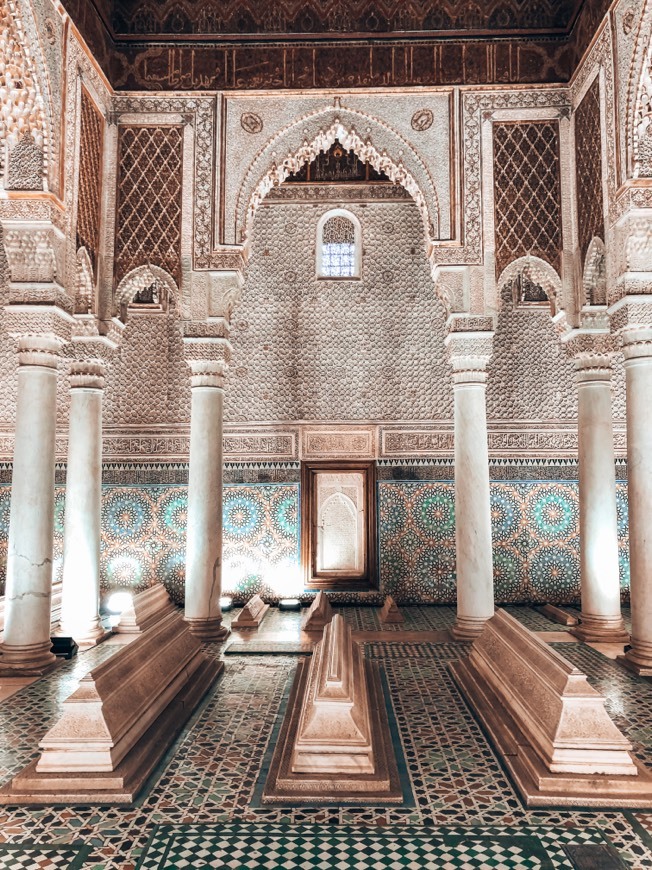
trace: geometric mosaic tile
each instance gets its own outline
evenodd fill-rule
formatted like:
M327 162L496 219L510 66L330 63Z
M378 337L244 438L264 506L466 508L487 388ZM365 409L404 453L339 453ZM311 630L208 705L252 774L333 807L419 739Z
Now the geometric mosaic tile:
M157 825L185 826L263 825L328 827L398 834L416 829L445 839L459 835L483 846L504 836L536 835L555 868L572 866L563 844L610 843L630 868L652 868L652 813L605 810L528 810L522 805L492 748L450 677L447 665L469 651L465 644L388 642L375 641L364 645L365 654L382 665L415 806L320 806L256 807L251 804L282 704L292 682L297 659L286 655L227 655L226 670L159 769L153 786L134 807L0 807L1 838L30 848L36 843L64 845L82 843L92 849L83 870L133 870ZM79 678L120 648L104 644L77 656L46 677L21 690L0 705L0 785L36 755L38 742L59 714L63 700L72 693ZM597 691L609 693L608 710L633 744L639 758L652 767L652 684L626 671L585 644L560 644L559 651L584 671ZM401 608L415 630L426 630L454 616L453 608L416 606ZM276 639L298 639L299 614L270 609L260 630L278 632ZM341 611L354 626L370 622L377 631L377 608L342 607ZM210 653L221 654L221 645L206 645ZM603 835L601 842L588 833L597 831Z
M559 844L535 829L510 829L487 831L480 829L452 830L444 832L423 828L363 829L350 827L288 826L257 824L228 824L217 826L161 826L157 828L138 866L138 870L170 870L189 867L224 868L256 870L296 870L300 868L318 868L322 870L417 870L499 870L573 868L573 863L559 851ZM601 845L604 841L600 831L589 830L569 832L561 838L564 845Z
M0 870L79 870L83 865L84 861L91 851L90 847L68 845L59 847L46 845L8 844L0 842Z

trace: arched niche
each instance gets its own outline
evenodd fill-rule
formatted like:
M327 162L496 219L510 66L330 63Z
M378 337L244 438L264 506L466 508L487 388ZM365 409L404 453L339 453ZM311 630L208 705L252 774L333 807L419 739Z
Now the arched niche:
M402 186L415 201L424 225L426 244L436 240L439 235L439 206L434 182L426 166L409 142L386 124L364 113L339 107L321 111L305 116L279 132L267 142L250 165L239 191L236 203L236 230L238 243L246 243L250 238L256 212L271 189L299 170L306 163L312 162L319 153L327 151L337 140L344 149L354 151L359 158L390 178L393 183Z
M179 292L175 281L167 271L159 267L147 264L136 268L129 272L119 284L114 296L114 306L115 312L121 319L126 320L128 309L139 309L143 311L158 312L164 312L170 309L174 309Z
M499 300L506 285L511 285L514 295L514 306L521 308L548 308L552 317L558 312L562 289L562 282L557 272L551 265L540 258L532 256L525 256L512 261L502 272L497 283L498 295ZM536 294L538 298L517 298L521 289L531 284L533 295L538 290L542 292Z
M605 244L601 238L595 236L590 243L586 254L583 271L584 303L590 305L607 305L606 254Z

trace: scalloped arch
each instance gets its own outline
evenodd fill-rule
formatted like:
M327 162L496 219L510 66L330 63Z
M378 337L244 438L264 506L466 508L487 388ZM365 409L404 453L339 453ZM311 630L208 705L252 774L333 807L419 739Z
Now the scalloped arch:
M548 263L542 259L534 256L525 256L512 261L502 272L497 283L497 292L499 301L502 295L502 291L506 284L521 275L542 287L557 310L562 296L562 282L556 270Z
M426 166L409 142L385 123L359 111L339 107L323 109L305 116L275 134L257 154L246 173L236 201L236 221L241 243L246 243L250 238L256 212L269 191L323 151L327 151L336 140L344 147L354 151L360 158L388 176L394 183L403 186L415 201L423 221L426 239L429 243L439 237L439 206L434 182ZM355 128L364 124L363 138Z
M147 264L137 267L129 272L122 280L116 290L114 298L116 306L127 304L133 301L137 293L149 287L156 281L167 289L169 299L175 303L179 298L179 290L173 277L165 270L157 266Z

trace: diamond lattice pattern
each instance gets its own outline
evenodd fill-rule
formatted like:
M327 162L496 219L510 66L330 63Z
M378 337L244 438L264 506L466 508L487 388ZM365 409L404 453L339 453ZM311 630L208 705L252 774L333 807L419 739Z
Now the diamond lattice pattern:
M117 284L132 269L144 264L156 265L167 270L179 284L180 278L182 164L183 131L181 127L127 126L120 129L119 146L119 173L116 241L116 280Z
M95 272L99 247L102 177L102 162L104 127L104 119L85 89L82 89L81 103L79 184L76 241L77 248L86 247Z
M494 123L494 175L496 262L497 276L512 261L528 254L542 258L559 271L562 244L558 125L556 121L520 123Z
M596 236L604 240L604 227L600 111L600 101L599 82L597 77L580 104L575 117L576 172L578 211L578 228L579 242L583 261L592 238Z

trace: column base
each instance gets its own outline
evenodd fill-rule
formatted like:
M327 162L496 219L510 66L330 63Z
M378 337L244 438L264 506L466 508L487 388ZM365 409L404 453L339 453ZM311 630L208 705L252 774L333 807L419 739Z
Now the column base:
M623 619L619 616L611 617L603 617L580 613L580 624L570 629L571 634L584 642L609 643L624 644L629 643L629 634L626 629Z
M642 641L638 641L632 638L632 647L623 655L616 657L619 663L639 676L646 677L652 677L652 643Z
M0 676L41 676L48 673L61 664L62 660L56 657L51 651L51 642L49 641L35 644L29 644L21 645L4 643L0 645Z
M188 617L183 617L190 631L202 641L221 641L227 638L231 632L226 626L222 625L222 616L218 617L208 617L204 618Z
M112 635L114 631L106 629L99 619L84 627L76 626L67 626L61 623L57 625L53 633L55 636L68 637L72 637L78 645L80 649L86 649L94 647Z
M462 642L472 642L481 634L487 621L491 617L465 617L457 615L456 624L449 630L454 640Z

